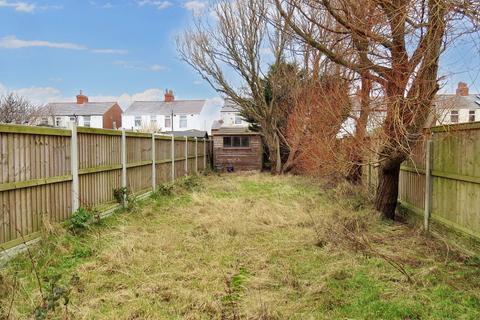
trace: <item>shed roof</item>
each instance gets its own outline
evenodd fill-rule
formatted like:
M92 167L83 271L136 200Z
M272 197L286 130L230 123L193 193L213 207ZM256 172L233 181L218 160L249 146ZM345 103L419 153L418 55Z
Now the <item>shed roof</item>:
M260 133L252 131L247 127L222 127L217 130L213 131L212 130L212 135L259 135Z
M125 111L124 115L169 115L172 113L172 109L175 114L200 114L204 107L206 100L176 100L171 102L159 101L136 101L131 104L129 108Z

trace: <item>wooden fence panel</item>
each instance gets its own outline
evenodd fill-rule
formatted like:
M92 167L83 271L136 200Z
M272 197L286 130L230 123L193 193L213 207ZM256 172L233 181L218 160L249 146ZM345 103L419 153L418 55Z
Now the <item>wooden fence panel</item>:
M415 149L412 157L402 165L400 176L399 201L408 208L417 213L423 213L425 206L425 189L426 185L425 174L425 154L427 138L432 140L432 162L431 173L432 179L431 204L430 217L434 220L480 239L480 202L478 198L480 194L480 122L431 128L432 132L425 135L425 139Z
M41 229L42 221L50 221L54 222L63 220L69 216L71 205L71 191L69 185L71 179L70 170L70 149L69 132L65 130L56 131L49 129L10 125L1 125L0 133L0 244L7 243L24 238L28 239L30 235L38 233Z
M81 206L101 209L115 201L113 190L121 187L122 159L121 131L86 128L77 128L77 145L76 152L78 159L78 185L78 195L72 195L73 178L71 165L72 147L71 130L11 125L0 125L0 249L9 248L37 237L43 223L64 221L72 215L72 196L79 200ZM152 134L126 132L127 187L134 193L146 192L152 189ZM171 137L157 136L155 140L155 160L156 184L171 182L172 176ZM194 172L197 158L199 171L203 169L203 141L197 141L198 155L195 159L195 139L188 139L188 172ZM174 142L175 148L175 178L185 177L185 140L177 137ZM207 141L207 158L211 160L210 145Z
M79 181L79 192L80 206L85 207L100 207L106 204L114 203L114 199L113 190L121 187L121 133L118 131L104 131L109 134L102 134L101 131L93 129L79 128L81 130L78 135Z
M480 123L476 123L469 126L463 125L459 127L454 126L436 129L433 136L433 160L432 173L433 179L432 218L472 235L480 237L480 203L478 199L480 191Z

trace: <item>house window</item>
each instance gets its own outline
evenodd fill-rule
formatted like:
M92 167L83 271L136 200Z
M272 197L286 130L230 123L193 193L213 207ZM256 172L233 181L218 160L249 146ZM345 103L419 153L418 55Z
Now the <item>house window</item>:
M84 127L90 127L91 125L91 116L84 116Z
M69 119L70 122L72 123L76 123L76 117L74 116L70 116Z
M60 127L62 125L62 121L61 117L56 117L55 120L55 125L56 127Z
M152 127L156 127L157 125L157 121L156 116L152 115L151 117L150 115L150 124Z
M223 140L223 147L226 148L246 148L250 147L250 137L248 136L233 136L231 137L224 137Z
M469 110L469 122L474 122L476 121L475 114L475 110Z
M187 117L186 115L182 115L181 117L180 115L180 122L179 127L182 128L187 128Z
M240 115L236 114L235 117L234 122L237 126L238 125L242 124L242 117Z
M168 128L172 126L171 117L172 116L165 116L165 127Z
M458 123L459 119L459 117L458 110L452 110L450 113L450 122L453 123Z
M46 117L42 117L41 120L41 125L48 125L48 118Z
M139 126L140 128L142 124L142 120L141 116L135 116L134 121L134 126L138 128Z

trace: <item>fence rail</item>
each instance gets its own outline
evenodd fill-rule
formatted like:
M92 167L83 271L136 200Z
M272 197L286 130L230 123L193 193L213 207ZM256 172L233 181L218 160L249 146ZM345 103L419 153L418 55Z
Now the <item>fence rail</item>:
M426 134L424 141L417 146L413 153L412 159L403 163L400 172L399 201L402 206L413 212L474 237L480 239L480 121L476 123L453 125L432 128L430 133ZM365 172L373 172L366 178L375 185L377 171L370 168ZM426 167L429 161L430 167ZM428 229L428 220L426 225ZM430 148L430 152L426 151Z
M101 210L116 204L113 189L125 187L132 193L139 194L154 190L158 185L192 173L204 170L211 163L211 142L205 139L183 138L144 133L76 127L70 130L14 125L0 125L0 250L10 248L38 236L44 221L59 222L69 218L74 211L81 207L89 207Z

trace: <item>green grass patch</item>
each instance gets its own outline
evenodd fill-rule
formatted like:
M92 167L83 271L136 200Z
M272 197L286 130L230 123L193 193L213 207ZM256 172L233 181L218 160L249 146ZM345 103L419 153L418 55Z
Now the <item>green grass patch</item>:
M121 210L97 223L90 224L80 232L71 232L60 226L54 226L54 231L26 253L19 255L0 271L0 318L23 319L35 318L36 309L46 319L392 319L480 319L480 272L477 255L468 255L405 224L384 222L374 212L364 191L343 185L327 189L320 183L304 177L251 174L232 174L189 178L160 187L149 199L135 202L136 210ZM74 224L80 226L91 217L82 213ZM50 309L45 301L56 305Z

